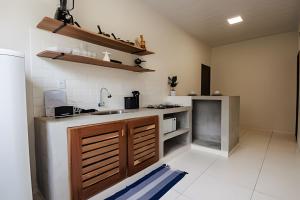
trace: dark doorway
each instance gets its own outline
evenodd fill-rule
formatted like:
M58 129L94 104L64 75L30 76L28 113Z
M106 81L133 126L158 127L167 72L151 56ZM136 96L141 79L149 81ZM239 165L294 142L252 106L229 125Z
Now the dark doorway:
M299 113L299 83L300 85L299 80L299 71L300 73L299 67L300 69L299 64L299 53L298 51L297 62L297 88L296 95L297 93L296 98L296 127L295 129L296 141L298 138L297 139L298 135L298 129L299 129L298 125L299 115L298 117Z
M202 64L201 69L201 96L210 96L211 92L210 93L211 81L211 68L209 66Z

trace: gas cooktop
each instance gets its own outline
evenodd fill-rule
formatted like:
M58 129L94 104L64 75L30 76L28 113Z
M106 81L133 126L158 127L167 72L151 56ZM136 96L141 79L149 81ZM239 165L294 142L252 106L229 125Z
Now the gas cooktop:
M165 109L172 108L183 107L177 104L160 104L158 105L148 105L147 108L152 109Z

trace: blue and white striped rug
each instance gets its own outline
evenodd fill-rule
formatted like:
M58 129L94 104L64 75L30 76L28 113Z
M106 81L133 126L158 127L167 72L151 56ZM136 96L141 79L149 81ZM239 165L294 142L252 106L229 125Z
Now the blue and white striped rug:
M120 191L105 200L157 200L161 198L165 194L177 183L188 173L178 170L174 170L170 169L170 167L166 165L162 165L162 166L154 170L137 181Z

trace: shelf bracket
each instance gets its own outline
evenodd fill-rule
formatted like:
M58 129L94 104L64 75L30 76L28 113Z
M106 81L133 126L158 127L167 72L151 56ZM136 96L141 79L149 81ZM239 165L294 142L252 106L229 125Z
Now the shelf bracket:
M62 53L52 58L54 60L58 59L64 56L65 54L66 53Z
M53 33L56 33L67 25L67 23L65 21L64 23L54 30Z

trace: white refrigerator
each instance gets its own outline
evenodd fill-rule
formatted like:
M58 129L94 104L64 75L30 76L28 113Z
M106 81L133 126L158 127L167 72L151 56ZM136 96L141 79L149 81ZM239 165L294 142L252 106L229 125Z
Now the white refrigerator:
M9 50L0 49L0 98L0 158L0 199L7 200L28 200L32 199L31 179L30 172L29 151L28 132L26 108L25 70L24 55L21 53Z

